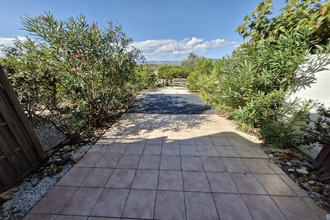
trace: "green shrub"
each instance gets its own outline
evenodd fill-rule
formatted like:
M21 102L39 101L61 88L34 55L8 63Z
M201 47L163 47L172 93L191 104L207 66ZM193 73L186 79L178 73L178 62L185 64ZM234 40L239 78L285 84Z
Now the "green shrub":
M199 91L202 87L205 81L207 81L207 75L208 77L211 73L213 68L213 61L210 59L201 59L203 60L198 60L195 67L194 68L187 78L187 79L190 84L188 87L190 90Z
M56 20L50 13L33 18L27 17L23 19L23 28L34 38L28 38L28 41L16 44L15 48L7 50L7 57L1 60L1 65L3 65L14 87L19 95L20 100L30 117L36 116L41 109L46 109L53 114L65 120L63 125L67 125L67 136L77 136L81 131L90 126L97 126L119 109L126 108L139 87L139 80L145 80L144 76L139 78L136 74L135 69L136 65L135 60L141 57L140 50L130 47L132 40L128 38L119 25L109 22L107 30L102 30L96 23L88 24L83 16L62 21Z
M310 126L301 128L304 133L303 139L302 139L304 143L308 144L312 144L317 142L321 144L325 147L330 147L330 108L326 109L323 104L318 106L317 110L318 116L316 121L313 121L309 119L306 121Z

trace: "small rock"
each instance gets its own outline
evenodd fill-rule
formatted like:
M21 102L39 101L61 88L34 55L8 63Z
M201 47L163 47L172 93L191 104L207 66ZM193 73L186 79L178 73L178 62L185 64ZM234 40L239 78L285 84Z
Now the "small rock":
M71 147L68 145L67 145L63 147L64 151L67 152L71 151Z
M285 163L289 166L292 166L292 163L288 162Z
M315 181L311 180L307 182L308 184L312 186L315 185Z
M80 152L79 151L75 152L75 153L71 155L71 159L76 163L83 157L85 153L84 152Z
M293 168L289 168L288 170L287 168L288 172L290 172L291 173L295 171Z
M307 191L309 191L309 188L307 184L305 183L303 183L299 182L299 186L303 189Z
M313 189L311 190L319 194L322 194L323 191L321 187L319 186L314 186L310 189Z
M57 157L54 161L55 164L57 165L61 165L65 164L65 162L60 156L58 159Z
M55 150L53 148L51 151L50 149L47 153L47 156L50 157L54 154Z
M13 195L17 192L18 192L18 188L14 188L10 189L6 191L1 194L0 195L0 204L7 201L12 198Z
M293 159L289 156L285 154L283 156L284 161L285 160L290 160Z
M266 149L265 152L267 154L271 154L273 152L269 149Z
M57 152L53 155L57 156L61 156L61 153L59 152Z
M330 191L330 185L328 184L324 184L323 187L325 190Z
M304 175L308 175L308 173L309 173L305 167L300 167L302 168L297 168L296 171L297 172Z
M63 171L63 167L62 166L58 166L60 167L57 167L56 173L59 173Z
M34 176L36 177L33 177L30 181L33 186L35 186L40 182L41 178L38 176Z
M274 157L279 157L280 155L280 154L276 152L274 153L273 154Z
M322 166L323 165L319 162L315 160L310 164L311 170L319 170Z
M324 184L330 184L330 176L322 178L319 179L321 183L322 182Z
M321 199L319 199L319 203L323 205L323 206L330 207L330 204L325 201Z

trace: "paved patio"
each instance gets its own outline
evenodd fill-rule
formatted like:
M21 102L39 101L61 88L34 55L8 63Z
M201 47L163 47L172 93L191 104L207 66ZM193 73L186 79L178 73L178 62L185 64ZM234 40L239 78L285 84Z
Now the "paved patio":
M227 120L214 114L161 114L127 113L115 124L67 174L33 210L24 219L50 219L60 220L65 219L75 220L134 219L266 219L325 219L325 213L276 165L268 162L266 154L258 147L254 138L239 131Z

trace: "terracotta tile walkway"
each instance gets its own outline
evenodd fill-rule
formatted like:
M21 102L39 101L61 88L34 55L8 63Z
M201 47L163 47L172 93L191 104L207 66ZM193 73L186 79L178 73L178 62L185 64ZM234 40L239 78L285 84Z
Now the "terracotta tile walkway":
M36 219L100 220L121 218L128 219L236 219L300 219L325 219L325 215L297 185L292 181L275 165L268 162L267 157L254 142L253 138L236 130L229 121L214 114L196 115L143 114L135 113L124 115L91 149L26 217L25 220Z

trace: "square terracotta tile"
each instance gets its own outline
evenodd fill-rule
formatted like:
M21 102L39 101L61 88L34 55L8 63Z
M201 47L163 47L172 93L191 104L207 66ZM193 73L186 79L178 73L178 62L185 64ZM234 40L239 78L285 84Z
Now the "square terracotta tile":
M243 159L243 160L247 166L248 166L252 173L260 173L275 174L275 173L268 165L263 159Z
M193 133L186 128L184 129L182 129L179 133L179 140L188 140L194 138L194 137Z
M77 164L75 164L75 167L94 167L102 156L102 153L89 153L89 152L79 160Z
M94 168L87 177L81 185L81 186L86 187L105 187L110 177L113 172L113 169L103 168Z
M179 139L179 144L182 145L189 145L187 146L195 145L196 146L197 145L196 142L195 138L191 137L192 138L184 139Z
M98 144L98 142L87 152L92 153L99 153L103 154L109 149L111 145L109 144Z
M159 191L158 190L156 198L155 211L154 219L172 219L181 220L185 219L185 214L184 197L183 192L163 191Z
M239 194L227 194L213 193L214 200L219 213L220 219L227 220L252 220L252 218L243 200Z
M208 172L207 173L206 171L207 178L212 192L234 193L238 193L238 191L229 173Z
M34 213L53 214L59 214L60 212L66 204L70 199L77 189L76 187L59 186L55 186L36 206L32 209L30 213Z
M160 169L163 170L181 170L181 160L180 156L161 156L161 160Z
M149 144L147 145L152 144L162 144L163 143L163 139L165 138L161 137L148 137L146 144Z
M219 157L202 157L201 156L205 171L223 172L226 172L227 170L221 158Z
M127 196L128 198L129 189L105 189L102 193L95 206L91 214L91 215L95 216L114 217L120 217L121 215L126 202Z
M218 152L214 146L198 146L199 151L201 156L214 156L218 157L219 156Z
M267 154L261 149L259 149L261 148L257 145L254 146L254 143L253 146L255 147L253 147L255 151L259 154L260 158L267 159L269 158Z
M199 172L187 171L183 171L183 177L184 191L189 191L206 192L210 192L210 189L208 181L206 177L205 172Z
M209 136L201 136L203 137L199 137L195 138L196 142L197 145L202 146L214 146L214 144L212 140Z
M296 196L296 195L289 187L278 175L266 174L255 174L255 175L257 178L269 195L281 195L292 196Z
M79 215L88 216L91 212L94 206L97 201L103 190L103 188L78 188L77 190L66 205L61 212L61 214L74 215Z
M92 217L88 217L88 220L119 220L123 218L116 218L102 217L96 217L90 216Z
M275 173L280 175L284 174L287 175L285 173L280 167L273 163L267 163L271 169L273 169Z
M162 147L162 155L175 155L179 156L180 154L180 152L179 145L165 144Z
M216 146L216 148L218 152L221 157L240 157L240 156L233 146Z
M156 192L155 190L131 190L128 197L126 204L123 211L122 217L129 218L139 218L152 219L153 217Z
M303 191L290 177L285 174L286 175L279 175L279 176L293 191L300 197L310 197L306 194L307 193Z
M139 133L137 136L139 137L135 138L132 138L130 143L128 144L130 145L134 145L132 144L139 145L145 145L147 141L148 140L142 137L141 138Z
M161 151L162 145L158 144L160 145L148 145L148 143L145 147L143 154L146 155L161 155Z
M80 186L81 184L86 178L89 174L91 172L92 168L84 168L74 167L70 169L70 170L57 184L57 185L70 186Z
M269 220L275 220L286 219L276 205L269 196L263 195L242 195L242 197L253 218L253 219L260 220L266 219Z
M297 197L292 197L276 196L272 196L273 200L280 209L287 219L302 219L315 220L319 219L304 202Z
M144 144L129 144L126 149L124 153L125 154L135 154L142 155L144 148L145 147Z
M208 132L206 131L208 130L196 128L192 128L192 132L195 138L202 137L210 137Z
M127 143L113 143L110 147L107 152L112 153L119 154L123 154L125 151L128 145Z
M212 195L211 193L191 192L185 192L185 199L186 209L187 219L195 220L206 219L219 219L215 204L213 200Z
M132 184L133 180L135 176L135 170L133 169L115 169L111 177L106 186L106 187L113 188L130 188Z
M57 215L55 219L56 220L86 220L89 218L86 216L80 216L64 215Z
M237 135L235 136L227 136L227 138L231 145L236 146L249 146L250 144L250 142L244 138Z
M203 165L200 157L187 156L183 156L181 157L182 163L182 170L193 171L204 171Z
M252 174L235 173L231 173L231 176L239 192L245 194L267 194L267 193L262 186L258 181L256 177Z
M122 155L123 154L119 154L105 153L98 162L95 166L95 167L110 168L115 168L117 165Z
M230 172L247 173L251 173L251 172L242 159L238 158L222 158L223 161L229 173Z
M235 150L237 151L240 156L241 157L254 158L258 158L260 157L258 153L255 151L253 147L249 146L234 146Z
M159 169L160 165L160 156L152 155L143 155L140 160L140 162L138 168L139 169Z
M212 140L215 146L216 144L216 146L219 145L223 146L227 145L231 145L227 138L223 136L210 135Z
M178 139L164 138L163 141L164 145L165 144L180 145L180 143Z
M56 215L42 214L34 214L30 213L26 215L23 220L54 220L56 217Z
M325 210L324 210L316 204L314 200L309 197L302 197L301 199L316 215L321 219L325 219L323 218L327 215L326 214Z
M120 160L117 166L117 168L132 168L136 169L138 166L141 156L142 155L134 155L130 154L128 155L123 155Z
M199 151L196 145L180 145L180 152L182 156L200 156Z
M227 136L225 136L223 131L218 130L220 129L213 130L215 129L206 129L206 130L208 134L211 138L214 137L219 137L224 138Z
M155 189L157 188L158 176L158 170L137 170L132 186L133 189Z
M182 175L182 171L181 171L162 170L159 173L158 185L158 189L161 190L178 190L182 191L183 190Z

